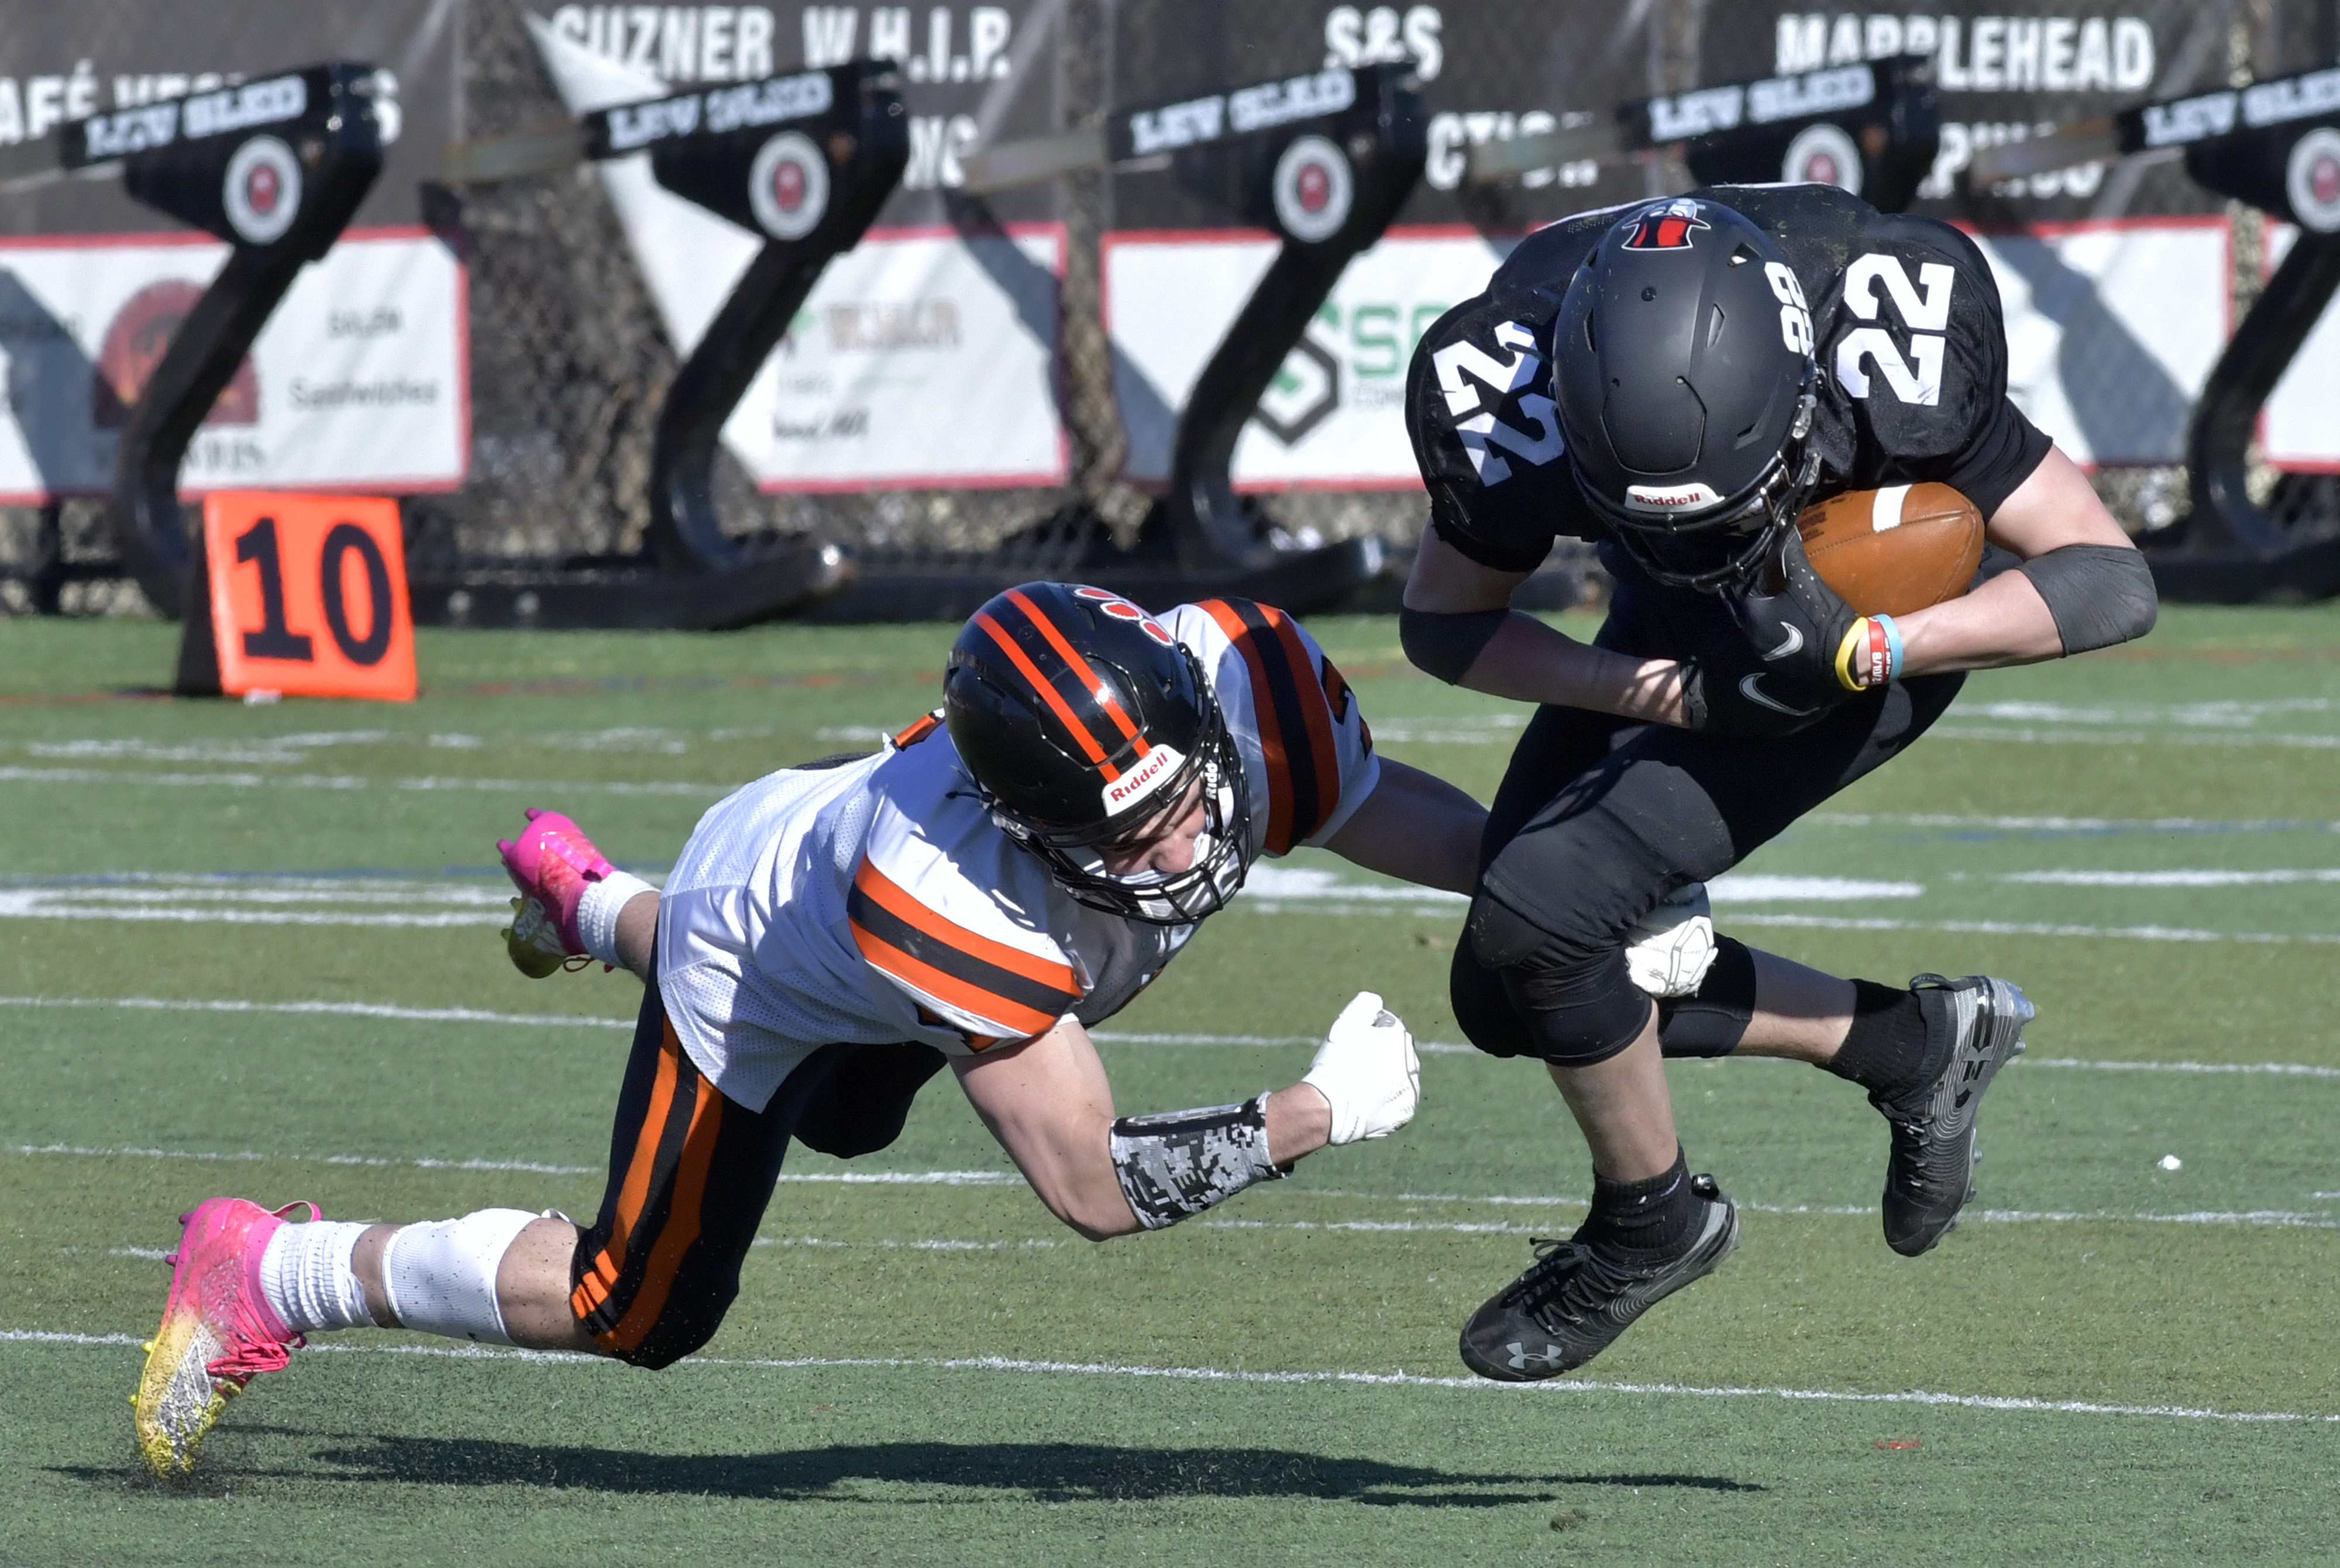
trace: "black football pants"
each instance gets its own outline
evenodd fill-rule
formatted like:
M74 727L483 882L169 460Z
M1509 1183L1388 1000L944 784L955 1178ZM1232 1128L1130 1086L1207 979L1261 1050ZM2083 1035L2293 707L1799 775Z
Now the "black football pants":
M740 1270L773 1192L790 1139L825 1153L848 1159L886 1148L900 1134L917 1091L946 1063L943 1052L925 1044L834 1044L818 1049L790 1073L760 1112L729 1100L701 1074L679 1044L654 980L648 984L620 1098L604 1198L593 1227L581 1232L571 1263L571 1309L580 1324L611 1356L635 1365L658 1369L696 1351L712 1336L738 1292Z
M1633 926L1659 900L1686 884L1713 879L1835 794L1907 748L1942 714L1964 681L1957 674L1918 677L1849 699L1800 732L1756 739L1719 738L1567 707L1542 707L1522 735L1494 802L1482 842L1481 883L1451 970L1452 1001L1459 1024L1477 1047L1497 1056L1536 1056L1561 1066L1590 1066L1624 1050L1648 1023L1652 1000L1631 984L1622 950ZM1599 644L1644 656L1669 656L1679 647L1677 610L1700 616L1715 601L1686 606L1676 594L1631 593L1624 584ZM1711 1054L1718 1011L1691 1001L1661 1017L1661 1037L1672 1054ZM1751 970L1741 960L1716 965L1709 987L1735 987L1750 994L1723 999L1718 1012L1743 1017L1751 1005Z

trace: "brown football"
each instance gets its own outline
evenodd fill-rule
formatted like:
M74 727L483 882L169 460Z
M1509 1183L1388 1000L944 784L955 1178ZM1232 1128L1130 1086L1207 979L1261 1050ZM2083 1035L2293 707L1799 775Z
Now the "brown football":
M1859 614L1905 615L1966 594L1979 562L1985 527L1978 509L1963 494L1945 484L1929 482L1842 493L1806 509L1797 522L1808 558L1819 576Z

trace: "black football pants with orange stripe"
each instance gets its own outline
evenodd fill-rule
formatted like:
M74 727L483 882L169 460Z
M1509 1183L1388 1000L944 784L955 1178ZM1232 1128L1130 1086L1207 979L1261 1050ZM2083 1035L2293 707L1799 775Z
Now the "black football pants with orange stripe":
M1837 793L1905 750L1938 719L1961 687L1961 675L1913 677L1847 700L1805 728L1769 738L1716 737L1570 707L1542 706L1523 732L1492 804L1482 845L1480 884L1451 967L1450 990L1457 1021L1477 1047L1494 1055L1539 1057L1562 1067L1591 1066L1623 1051L1649 1023L1652 999L1632 985L1623 951L1634 925L1662 898L1690 883L1711 881ZM1673 657L1715 633L1709 617L1727 614L1713 597L1656 588L1625 568L1597 646L1645 657ZM1753 966L1744 949L1726 938L1699 993L1659 1007L1661 1045L1669 1056L1726 1054L1753 1010Z
M760 1112L729 1100L700 1073L678 1041L654 979L647 986L614 1124L608 1183L596 1222L581 1235L571 1264L571 1308L582 1326L611 1356L643 1367L661 1368L698 1350L712 1336L738 1292L740 1269L771 1198L791 1139L824 1153L848 1159L886 1148L899 1135L917 1092L946 1062L942 1052L924 1044L831 1045L818 1049L786 1079Z

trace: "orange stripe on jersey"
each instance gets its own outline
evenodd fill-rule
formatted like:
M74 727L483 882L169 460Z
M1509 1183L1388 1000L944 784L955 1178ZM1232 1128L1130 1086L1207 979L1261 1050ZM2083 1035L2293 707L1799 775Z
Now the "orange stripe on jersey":
M1044 1031L1079 1000L1082 989L1072 967L969 931L920 902L865 858L848 898L848 919L856 942L867 962L917 991L970 1015L999 1024L1016 1039Z
M1010 590L1006 597L1025 612L1048 642L1097 698L1121 731L1125 739L1135 742L1138 756L1143 757L1151 750L1113 693L1101 683L1083 656L1076 652L1054 624L1019 590Z
M1038 1011L963 981L891 945L856 923L853 929L858 946L868 962L925 993L971 1016L1001 1026L1021 1040L1052 1028L1061 1013Z
M686 1252L699 1239L700 1213L709 1170L720 1129L724 1099L713 1084L701 1076L697 1079L697 1093L680 1159L676 1170L668 1219L659 1231L642 1278L623 1318L615 1328L597 1337L605 1348L621 1354L639 1348L663 1311Z
M1052 685L990 615L979 611L974 619L1039 694L1084 749L1090 760L1101 766L1108 782L1118 777L1118 771L1111 764L1085 725L1073 713Z
M661 1044L649 1101L627 1171L609 1240L583 1273L572 1297L572 1307L580 1320L608 1299L624 1271L629 1239L640 1222L655 1172L658 1152L672 1104L680 1062L679 1042L670 1021L664 1021Z
M1292 621L1283 612L1245 600L1208 600L1197 606L1210 615L1242 656L1249 677L1254 718L1269 785L1269 822L1264 850L1280 855L1312 836L1337 806L1340 795L1340 776L1331 715L1323 685Z

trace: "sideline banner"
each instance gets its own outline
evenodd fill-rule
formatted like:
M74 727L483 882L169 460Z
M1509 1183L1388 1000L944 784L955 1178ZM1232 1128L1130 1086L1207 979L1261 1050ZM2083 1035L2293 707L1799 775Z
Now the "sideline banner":
M1058 293L1066 251L1061 224L1016 225L998 236L964 237L950 230L873 231L857 249L833 261L724 428L724 440L767 493L892 488L982 488L1059 485L1069 470L1054 386Z
M2260 432L2266 461L2279 468L2302 472L2340 473L2340 311L2327 310L2276 388L2262 416ZM2265 274L2270 276L2287 255L2299 232L2293 225L2270 222L2266 230Z
M1063 269L1063 227L1046 222L873 229L856 250L834 260L723 430L724 443L765 491L1004 487L1061 483L1068 466L1054 372L1058 336L1057 286ZM690 353L764 240L657 184L644 154L599 163L599 174L677 352ZM593 8L570 7L533 30L538 49L566 107L575 114L663 94L668 84L628 54L611 54L608 16L594 48ZM834 63L845 24L808 7L801 40L782 33L772 45L780 69L798 63L786 51L802 41L808 63ZM917 108L919 75L956 71L949 39L996 35L939 6L927 19L945 53L925 58L905 95ZM936 183L897 193L884 210L944 211ZM1015 18L1005 11L1010 54L986 57L994 89L1013 87ZM927 84L943 95L971 91L971 84ZM934 181L957 183L956 162ZM1032 202L1052 202L1046 187Z
M1512 244L1461 226L1397 228L1352 262L1237 439L1232 474L1239 488L1414 488L1421 484L1403 424L1403 390L1408 362L1423 331L1449 308L1480 291ZM1106 236L1101 263L1102 297L1114 354L1116 397L1129 441L1124 476L1141 485L1167 479L1177 414L1213 350L1272 261L1280 242L1261 230L1120 232Z
M2033 226L2027 231L1975 235L1991 265L2002 300L2009 351L2009 393L2018 409L2084 467L2181 463L2193 407L2228 336L2229 231L2224 217L2169 217Z
M398 78L399 132L378 180L355 215L358 225L412 224L421 221L419 183L436 177L442 146L461 137L460 70L462 6L454 0L234 0L192 5L177 0L13 0L0 31L0 146L45 135L55 123L335 59L368 61ZM143 232L166 221L126 194L118 179L68 180L30 191L0 193L0 234ZM510 5L521 0L469 0L477 5Z
M347 234L322 261L304 268L192 442L180 478L184 492L261 487L380 489L402 494L454 488L466 475L470 424L464 271L445 243L422 230L392 229ZM223 262L229 248L207 236L145 235L0 241L0 370L6 399L0 411L0 505L32 505L65 496L109 494L123 422L181 322Z

